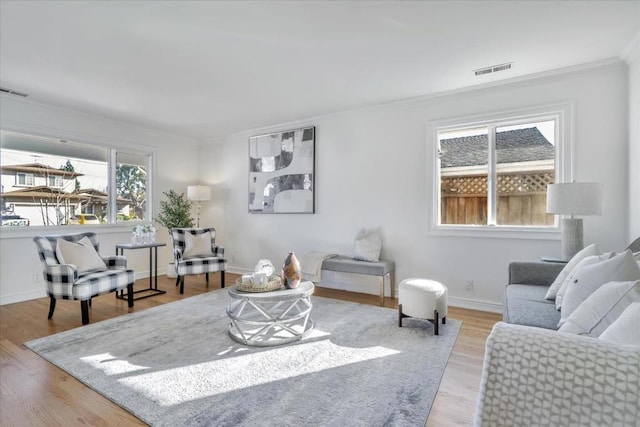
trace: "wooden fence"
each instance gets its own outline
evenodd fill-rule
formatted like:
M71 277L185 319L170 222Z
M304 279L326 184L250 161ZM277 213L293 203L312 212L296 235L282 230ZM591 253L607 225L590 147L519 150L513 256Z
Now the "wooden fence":
M546 213L546 185L555 181L552 171L538 173L520 172L498 175L498 191L497 224L502 225L554 225L554 215ZM454 176L442 178L441 187L441 224L464 224L487 225L487 176Z

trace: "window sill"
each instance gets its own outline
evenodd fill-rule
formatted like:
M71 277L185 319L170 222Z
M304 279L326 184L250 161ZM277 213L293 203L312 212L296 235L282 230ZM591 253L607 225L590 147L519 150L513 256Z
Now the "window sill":
M98 234L127 233L131 233L133 225L113 224L102 224L100 225L74 225L52 226L38 226L16 227L4 227L0 228L0 240L8 239L31 238L36 236L70 234L84 232L94 232Z
M537 240L561 240L561 236L559 227L546 227L506 226L484 226L462 225L440 225L436 226L432 226L429 235L434 236L459 237L494 238Z

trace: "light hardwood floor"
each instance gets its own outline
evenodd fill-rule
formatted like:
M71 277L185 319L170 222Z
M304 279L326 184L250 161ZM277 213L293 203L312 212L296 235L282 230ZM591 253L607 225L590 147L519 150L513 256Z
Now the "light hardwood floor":
M53 319L47 320L49 300L45 298L0 307L0 426L74 426L78 425L105 426L123 426L146 425L138 419L29 350L22 344L27 341L81 326L80 305L77 301L58 301ZM502 317L496 314L450 307L448 317L461 320L463 324L428 419L427 426L468 426L472 421L482 365L485 341L492 327ZM159 277L159 287L168 293L136 301L133 310L137 311L214 290L219 289L219 274L213 274L207 287L203 276L187 276L184 295L180 295L174 281L163 276ZM95 298L90 311L91 323L129 313L126 301L115 298L114 293ZM375 305L380 302L377 296L316 287L315 295ZM148 287L148 278L136 282L136 290ZM385 298L385 306L397 309L397 300ZM227 283L233 283L237 275L227 274Z

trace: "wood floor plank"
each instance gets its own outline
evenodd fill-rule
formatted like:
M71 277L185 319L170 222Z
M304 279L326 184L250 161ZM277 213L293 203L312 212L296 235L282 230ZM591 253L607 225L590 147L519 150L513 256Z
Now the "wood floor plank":
M146 424L26 348L24 342L81 326L80 305L77 301L58 301L53 319L47 320L49 299L43 298L25 302L0 306L0 426L73 426L78 425L101 426L137 426ZM485 341L495 323L501 319L501 315L451 307L447 316L463 321L462 327L449 361L427 423L428 426L468 426L472 422L482 366ZM114 293L94 298L89 317L92 323L201 294L220 288L219 274L212 274L208 286L205 282L204 275L188 276L185 281L185 294L180 295L174 279L159 276L158 287L168 293L136 301L134 309L128 309L126 301L115 298ZM379 305L379 296L316 287L315 295L371 305ZM397 309L397 299L385 298L385 307ZM136 289L148 288L148 278L136 281ZM227 273L227 283L233 283L238 276Z

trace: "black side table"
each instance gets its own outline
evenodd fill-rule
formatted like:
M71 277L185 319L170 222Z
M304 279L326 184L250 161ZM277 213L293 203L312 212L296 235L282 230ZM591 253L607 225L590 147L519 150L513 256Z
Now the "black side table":
M132 250L149 248L149 270L150 274L149 279L149 287L144 289L134 291L134 300L142 299L160 294L166 293L166 291L160 290L158 288L158 274L157 270L158 266L158 258L157 253L158 247L166 246L166 243L148 243L140 244L125 243L121 244L116 244L116 255L124 255L124 249ZM124 294L124 289L119 292L116 292L116 297L120 299L127 299L127 294ZM145 295L136 297L135 294L142 293L148 293ZM154 266L154 259L155 261L155 269Z

